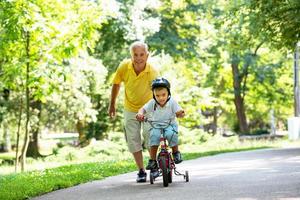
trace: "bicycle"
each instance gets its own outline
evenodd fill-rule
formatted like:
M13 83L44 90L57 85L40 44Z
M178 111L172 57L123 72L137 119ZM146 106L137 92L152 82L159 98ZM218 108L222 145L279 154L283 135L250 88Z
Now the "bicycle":
M165 128L169 126L171 122L171 120L165 121L164 122L160 121L154 121L146 118L145 117L144 122L148 122L152 128L156 128L161 130L160 143L158 152L157 156L158 166L158 174L156 173L150 172L150 184L153 184L156 178L160 176L164 177L163 178L163 185L164 187L168 187L169 183L172 183L172 180L173 170L175 175L182 176L186 182L189 182L189 174L186 170L184 174L183 174L177 171L176 168L175 163L173 159L172 153L169 150L168 143L164 133L165 133Z

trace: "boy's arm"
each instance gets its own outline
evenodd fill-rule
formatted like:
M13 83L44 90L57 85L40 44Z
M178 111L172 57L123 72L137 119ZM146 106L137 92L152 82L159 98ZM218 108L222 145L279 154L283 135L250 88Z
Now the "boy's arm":
M173 109L177 118L183 118L185 115L185 113L181 106L179 105L175 99L172 99L172 101Z
M182 118L186 115L185 114L184 110L180 110L175 113L177 118Z

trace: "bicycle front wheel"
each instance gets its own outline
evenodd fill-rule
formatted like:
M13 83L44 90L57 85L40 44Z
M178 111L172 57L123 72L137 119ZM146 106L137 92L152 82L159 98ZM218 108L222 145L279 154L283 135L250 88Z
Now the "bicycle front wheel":
M166 157L161 157L161 165L162 169L163 183L164 187L168 187L169 181L168 170L167 166L167 162Z

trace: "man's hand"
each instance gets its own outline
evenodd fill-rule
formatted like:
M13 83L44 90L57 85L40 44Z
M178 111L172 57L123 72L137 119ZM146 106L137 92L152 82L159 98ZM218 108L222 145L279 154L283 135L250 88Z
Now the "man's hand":
M176 112L176 117L178 118L182 118L186 115L185 114L184 110L179 110L181 111Z
M108 113L110 117L110 118L114 118L116 116L116 112L115 105L111 104L110 104L108 109Z
M136 115L136 119L139 121L144 121L145 117L143 114L137 113Z
M115 107L116 99L118 95L120 88L120 84L113 84L112 88L111 95L110 103L108 109L108 113L110 117L110 118L114 118L116 115L116 109Z

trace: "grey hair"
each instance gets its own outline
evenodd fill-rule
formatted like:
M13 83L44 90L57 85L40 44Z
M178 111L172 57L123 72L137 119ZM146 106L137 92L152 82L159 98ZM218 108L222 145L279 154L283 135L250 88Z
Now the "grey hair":
M133 48L138 47L144 47L145 50L147 54L149 53L148 50L148 45L145 43L141 41L136 41L131 44L129 50L130 48L130 53L132 54L133 52Z

